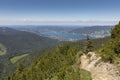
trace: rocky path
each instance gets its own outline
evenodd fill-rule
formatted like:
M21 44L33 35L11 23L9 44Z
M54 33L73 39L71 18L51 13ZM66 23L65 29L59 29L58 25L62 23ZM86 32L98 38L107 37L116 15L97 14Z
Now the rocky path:
M91 72L91 75L93 80L120 80L120 74L116 66L115 66L112 64L98 61L102 58L98 56L94 53L96 52L90 52L88 53L90 56L89 58L88 56L84 54L80 57L81 65L80 63L80 68L84 69Z

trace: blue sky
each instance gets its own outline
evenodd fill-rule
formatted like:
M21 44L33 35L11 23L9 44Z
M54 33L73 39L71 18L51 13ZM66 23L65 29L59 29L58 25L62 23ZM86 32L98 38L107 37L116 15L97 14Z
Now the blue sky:
M115 24L118 20L119 22L120 16L120 0L0 0L0 24L57 24L55 23L62 24L60 23L65 24L65 23L69 24L80 24L78 23L85 24Z

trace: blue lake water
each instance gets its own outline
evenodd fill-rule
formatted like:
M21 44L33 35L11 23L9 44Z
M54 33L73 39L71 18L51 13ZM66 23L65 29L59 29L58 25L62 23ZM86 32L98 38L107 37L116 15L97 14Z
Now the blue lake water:
M40 33L46 36L57 37L67 39L75 39L79 40L87 38L86 37L86 36L78 34L68 33L64 33L54 32L50 31L52 32L46 32Z

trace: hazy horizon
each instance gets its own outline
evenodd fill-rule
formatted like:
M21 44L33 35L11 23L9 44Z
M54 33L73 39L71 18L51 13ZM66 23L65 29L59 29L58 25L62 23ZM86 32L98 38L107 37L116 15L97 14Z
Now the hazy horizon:
M119 6L120 1L118 0L1 0L0 3L0 25L114 25L119 22L120 16L120 9L119 11L120 5Z

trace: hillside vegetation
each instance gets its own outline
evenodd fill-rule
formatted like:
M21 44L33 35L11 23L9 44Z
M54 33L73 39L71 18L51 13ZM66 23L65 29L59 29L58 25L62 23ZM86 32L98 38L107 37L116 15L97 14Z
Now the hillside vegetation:
M100 54L91 54L93 55L93 59L91 55L87 54L87 52L89 53L89 51L87 51L86 54L83 53L83 52L85 48L85 44L86 44L85 40L71 43L68 42L68 44L60 45L54 50L51 50L51 51L44 54L40 55L39 59L35 61L34 62L31 66L27 67L20 63L15 72L11 75L10 75L4 79L7 80L92 80L93 75L96 75L97 73L101 73L101 71L102 71L108 70L105 72L110 72L111 74L111 70L107 69L110 67L106 67L107 66L111 66L113 71L113 66L115 69L119 68L120 62L120 22L118 25L117 24L113 30L112 28L110 39L109 37L105 39L100 39L94 40L92 41L94 49L91 50L94 51L95 51ZM81 56L86 59L83 59L88 61L85 62L88 63L88 69L87 69L84 67L81 68L82 64L81 66L82 62L84 64L86 63L80 59ZM99 78L102 76L105 78L105 74L101 74L97 77ZM97 72L94 72L94 68L95 69L101 69ZM104 43L109 39L109 40L104 46ZM103 69L104 65L106 70L102 70ZM39 51L37 52L38 51L34 52L39 54ZM91 59L91 63L89 60L89 59ZM84 57L84 55L87 57L87 58ZM109 77L110 78L108 79L113 79L111 78ZM101 60L101 62L98 61ZM114 63L116 65L113 65ZM107 80L107 78L105 79L106 80ZM88 46L87 48L89 48ZM113 64L111 64L112 62ZM108 73L108 77L109 75ZM96 78L95 76L94 78ZM98 80L97 78L96 80ZM102 41L103 40L105 41ZM95 70L96 71L98 70ZM94 73L96 74L93 74Z
M89 72L81 69L79 69L79 65L78 67L76 63L77 59L77 53L79 50L79 48L74 46L73 46L63 45L65 46L60 46L56 48L57 49L53 51L45 54L41 55L38 61L34 62L34 64L28 68L24 69L23 65L20 65L18 69L17 69L15 73L14 73L9 77L6 78L6 80L46 80L44 79L51 80L91 80L91 77Z
M17 61L18 62L22 59L26 57L18 57L15 56L20 56L26 54L30 54L38 49L42 49L44 48L56 46L58 43L59 45L59 41L54 39L52 39L42 36L37 35L33 33L22 31L16 30L11 28L5 27L0 27L0 80L1 80L3 76L7 76L5 75L11 74L11 72L15 72L13 71L17 69L15 68L17 63L13 64L12 65L13 61L15 62ZM33 61L31 59L35 60L36 59L30 58L29 61ZM33 55L37 57L36 58L40 57L35 54ZM23 61L26 63L27 65L27 61ZM40 52L39 56L40 54L41 54ZM17 59L19 58L19 60ZM12 58L12 62L11 61Z
M17 62L19 60L29 55L30 54L22 54L24 55L16 56L10 59L11 63L13 63L13 64Z
M5 80L92 80L91 74L90 72L80 68L80 56L82 55L80 51L84 51L86 43L84 39L83 41L81 41L70 43L68 41L68 45L66 44L65 46L65 44L61 46L61 45L56 48L56 49L41 55L39 59L36 61L30 66L27 68L23 66L25 65L20 64L16 71L11 75L5 78ZM108 48L106 47L109 42L105 45L104 44L108 39L112 40L108 37L109 38L101 39L97 39L93 40L93 47L96 47L92 50L96 51L99 48L103 46L103 48L101 50L101 55L103 60L107 59L106 56L110 55L108 54L104 54L104 48ZM105 57L102 55L106 55ZM108 61L110 61L109 58ZM35 52L38 53L40 52Z
M11 28L4 27L0 27L0 43L1 43L6 46L8 54L7 55L9 58L12 57L20 55L23 53L27 52L31 52L32 51L40 48L44 48L50 46L56 45L58 42L58 40L52 39L42 36L37 35L33 33L23 31L19 31Z
M103 60L105 61L109 61L111 63L119 64L120 62L120 22L119 24L115 26L115 27L111 32L111 38L104 46L101 50L101 52L100 52Z

